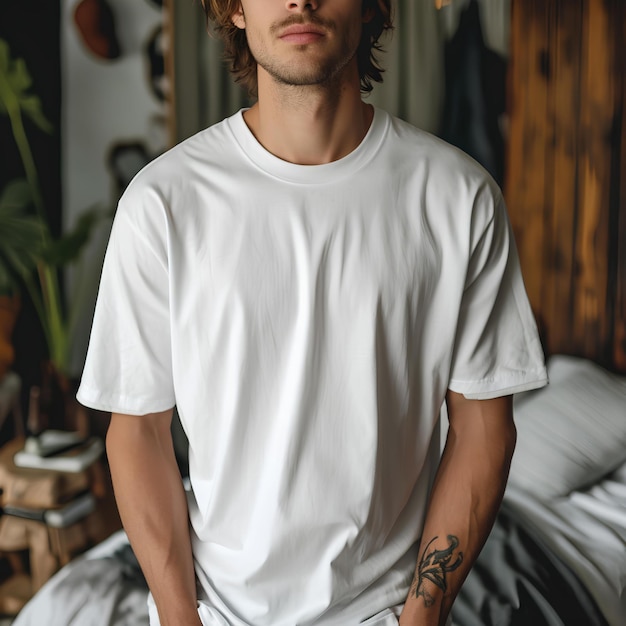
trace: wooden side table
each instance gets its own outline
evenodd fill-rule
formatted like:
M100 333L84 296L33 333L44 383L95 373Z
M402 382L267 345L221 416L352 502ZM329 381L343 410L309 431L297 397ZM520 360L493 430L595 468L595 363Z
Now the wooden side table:
M15 574L0 586L0 612L16 614L34 593L61 567L77 554L106 537L121 526L108 480L102 461L98 459L82 472L67 472L16 467L13 461L14 454L23 448L24 440L19 438L10 442L0 450L0 487L2 491L0 502L4 506L22 507L36 511L59 508L71 501L79 494L89 490L96 498L97 504L94 512L66 527L50 527L44 521L27 519L10 515L1 515L0 520L0 548L9 558ZM27 569L20 566L19 552L27 552L29 565Z

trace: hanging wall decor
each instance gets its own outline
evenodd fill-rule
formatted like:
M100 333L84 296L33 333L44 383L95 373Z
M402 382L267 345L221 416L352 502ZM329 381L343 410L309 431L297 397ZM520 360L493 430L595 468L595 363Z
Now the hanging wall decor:
M117 59L120 55L120 47L117 35L115 19L113 12L106 0L80 0L74 12L74 21L85 45L92 53L101 59L108 60Z

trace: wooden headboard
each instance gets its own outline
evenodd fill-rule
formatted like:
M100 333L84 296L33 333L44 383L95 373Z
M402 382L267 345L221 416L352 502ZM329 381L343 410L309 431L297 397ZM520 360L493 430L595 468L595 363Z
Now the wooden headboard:
M509 137L504 190L520 254L526 286L548 353L573 354L590 358L615 371L626 372L626 4L622 0L512 0L511 56L508 85Z

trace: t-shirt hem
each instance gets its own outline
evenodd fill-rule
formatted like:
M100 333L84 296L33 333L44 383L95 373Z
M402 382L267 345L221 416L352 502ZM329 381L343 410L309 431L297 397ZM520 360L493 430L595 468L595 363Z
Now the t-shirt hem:
M80 404L93 409L108 412L132 415L142 415L169 410L175 406L175 400L169 397L157 398L151 396L149 400L144 398L131 398L122 395L112 396L109 394L105 395L95 390L91 390L81 385L76 395L76 398Z
M448 386L450 390L461 394L468 399L473 400L486 400L528 391L542 387L548 384L549 380L545 369L538 372L531 373L527 372L525 378L515 380L513 379L505 380L498 378L489 378L476 381L463 381L451 379Z

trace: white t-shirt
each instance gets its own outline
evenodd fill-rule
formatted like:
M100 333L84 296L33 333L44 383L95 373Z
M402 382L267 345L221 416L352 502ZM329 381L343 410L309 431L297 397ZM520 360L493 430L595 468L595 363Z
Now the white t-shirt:
M542 352L524 288L501 193L481 168L459 150L377 109L371 128L359 148L336 162L312 167L290 164L268 153L249 132L241 112L183 142L146 167L134 180L119 203L104 266L88 354L78 398L83 404L103 410L142 415L176 406L190 443L189 466L192 493L189 506L201 614L205 624L272 626L359 624L374 614L376 624L396 623L391 611L379 613L404 601L414 571L427 496L439 460L438 419L447 388L481 400L541 386L546 380Z

